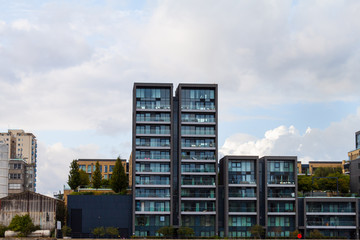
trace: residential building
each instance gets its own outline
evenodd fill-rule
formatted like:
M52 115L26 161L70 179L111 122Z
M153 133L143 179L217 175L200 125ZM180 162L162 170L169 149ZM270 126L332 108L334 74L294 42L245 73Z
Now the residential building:
M95 170L96 161L97 162L99 162L100 167L100 171L102 175L103 179L111 179L111 178L117 159L78 159L77 161L79 168L80 169L84 171L89 174L89 178L91 181L92 174ZM121 159L121 162L127 175L128 175L128 166L126 160L127 159Z
M10 159L9 163L8 178L8 194L10 195L20 193L26 191L30 191L35 192L35 184L34 179L35 169L35 165L34 163L28 164L25 160L21 159Z
M260 211L260 224L266 228L266 237L289 237L290 233L298 229L297 206L297 170L296 166L297 162L297 157L285 156L266 156L259 159L261 175L263 180L259 196L261 201L260 205L264 207Z
M259 162L257 156L225 156L220 161L220 179L219 185L224 187L224 197L218 200L224 204L223 217L224 227L223 232L219 229L221 237L242 238L251 237L250 227L259 223L260 218L259 203Z
M36 174L37 158L37 141L35 135L31 133L27 133L23 130L19 129L11 129L6 133L0 133L0 141L4 142L8 148L8 159L20 159L26 162L27 166L32 166L33 170L32 177L34 178L30 181L32 182L32 186L27 189L31 191L36 191L36 178L37 172Z
M8 194L8 181L9 175L8 177L9 169L8 149L8 148L4 142L2 141L0 141L0 198L2 197L6 197Z
M355 132L355 150L353 150L348 153L350 165L350 192L360 194L360 131Z
M174 166L174 134L173 109L172 84L165 84L135 83L133 90L133 135L132 144L133 206L134 207L132 228L133 235L140 236L155 236L158 229L163 226L170 226L173 222L173 217L171 209L174 209L173 202L173 183L172 185Z
M358 199L353 197L306 197L304 200L304 205L303 212L299 212L299 215L304 215L304 230L305 228L304 236L308 238L312 230L319 230L321 234L327 237L338 238L342 238L359 239L359 218Z
M298 170L298 174L312 175L315 174L316 169L321 168L334 168L332 169L341 168L341 173L348 173L349 171L349 166L348 162L344 160L340 161L323 161L319 160L321 161L310 161L306 164L303 164L299 161L298 160L297 166Z
M196 236L212 236L217 234L217 187L217 84L179 84L174 97L172 84L135 83L133 91L133 144L132 155L133 177L133 202L135 209L133 220L133 233L137 236L154 236L161 226L186 226L194 228Z

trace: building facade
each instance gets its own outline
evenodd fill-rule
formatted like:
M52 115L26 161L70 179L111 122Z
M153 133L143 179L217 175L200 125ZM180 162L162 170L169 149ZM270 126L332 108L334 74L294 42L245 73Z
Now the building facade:
M0 133L0 141L4 142L8 149L8 159L20 159L26 163L29 167L29 171L28 176L32 176L32 180L28 180L32 184L26 189L32 191L36 191L36 178L37 172L36 174L37 158L37 141L35 135L31 133L27 133L23 130L17 129L12 129L5 133Z
M35 192L34 173L35 175L35 164L29 164L25 161L22 159L10 159L9 163L8 178L9 178L8 183L8 193L9 195L19 193L26 191L30 191Z
M318 230L325 236L335 238L342 238L359 239L359 234L358 230L359 226L359 218L358 199L353 197L306 197L304 200L304 205L303 212L299 212L300 215L303 214L304 220L304 230L305 228L304 237L310 237L311 231Z
M135 83L133 91L133 147L132 151L133 195L133 203L135 207L133 219L133 234L137 236L154 236L159 228L163 226L186 226L194 228L196 236L212 236L217 234L217 202L216 198L217 172L217 84L180 84L173 97L173 84Z
M96 161L97 163L98 161L100 166L100 170L103 179L111 179L111 178L117 159L78 159L77 161L79 168L80 169L89 174L89 178L91 181L92 174L95 170ZM128 169L126 159L120 159L126 173L128 176Z
M290 233L298 229L297 206L297 157L285 156L266 156L259 159L262 179L262 184L259 196L260 198L262 208L260 212L260 224L266 228L266 237L289 237Z
M221 237L242 238L252 236L250 232L250 227L259 223L260 216L259 205L259 162L257 156L225 156L220 161L220 181L219 185L224 187L224 198L218 200L223 202L224 207L223 214L223 219L224 225L223 230L219 229Z

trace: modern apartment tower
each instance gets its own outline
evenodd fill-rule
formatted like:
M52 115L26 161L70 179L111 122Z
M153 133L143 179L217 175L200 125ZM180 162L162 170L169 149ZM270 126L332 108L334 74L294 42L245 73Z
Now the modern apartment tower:
M179 226L190 227L195 230L195 236L208 237L217 235L218 224L217 217L217 170L218 172L217 160L218 152L217 148L218 142L217 135L217 85L191 84L180 84L177 89L175 100L178 115L176 121L178 130L177 135L178 145L178 149L175 148L180 160L178 175L179 176L178 189L180 195L179 204Z
M259 196L262 202L260 203L263 207L261 208L260 215L262 218L259 223L266 228L266 237L289 237L290 233L298 229L297 206L297 157L285 156L266 156L259 159L260 161L263 180L262 188Z
M172 84L135 83L133 91L133 146L132 150L133 182L133 203L135 207L133 218L133 234L137 236L155 236L158 229L163 226L188 226L194 228L196 236L212 236L217 234L217 227L216 213L217 205L216 199L217 149L217 84L179 84L174 97Z
M219 201L224 201L224 212L223 216L224 228L224 237L239 238L246 238L251 236L250 228L254 225L259 224L260 215L259 208L259 187L260 185L258 157L256 156L225 156L220 161L220 184L224 189L224 198Z

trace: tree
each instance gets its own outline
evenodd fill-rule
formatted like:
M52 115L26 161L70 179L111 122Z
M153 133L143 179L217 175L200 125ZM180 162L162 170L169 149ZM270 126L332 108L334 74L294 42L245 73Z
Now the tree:
M26 236L33 231L37 230L28 214L23 216L15 215L11 221L10 226L9 224L9 229L13 231L20 232L20 236Z
M314 239L320 239L324 238L324 236L319 230L315 229L316 230L311 231L309 235L309 238Z
M79 167L76 160L71 161L70 170L68 178L68 182L67 182L71 189L76 190L76 189L80 184L80 178Z
M86 186L90 184L89 175L83 170L81 169L79 170L80 174L80 186Z
M108 188L110 185L110 180L108 179L102 179L102 183L101 183L103 188Z
M101 187L102 177L102 175L100 171L100 166L98 160L95 165L95 170L92 175L92 183L93 187L97 189Z
M310 192L312 189L312 180L310 176L300 175L298 177L298 190L302 192Z
M256 224L258 225L253 225L250 229L251 234L255 237L254 238L262 239L260 238L263 236L264 232L264 228L260 225Z
M117 193L124 191L127 189L128 183L124 168L119 157L117 160L114 167L112 176L110 181L110 185L113 191Z

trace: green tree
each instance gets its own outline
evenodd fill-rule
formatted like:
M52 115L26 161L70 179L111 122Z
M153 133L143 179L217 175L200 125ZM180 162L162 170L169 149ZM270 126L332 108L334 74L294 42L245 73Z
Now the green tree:
M103 188L108 188L110 185L110 180L108 179L102 179L102 183L101 183Z
M313 189L312 186L312 180L310 176L300 175L298 177L298 190L302 192L309 192Z
M117 160L114 167L112 176L110 181L110 185L113 191L117 193L122 192L126 190L128 185L128 181L126 176L124 168L119 157Z
M260 225L256 224L258 225L254 225L250 228L250 232L254 237L255 238L261 239L264 234L264 228Z
M10 226L9 224L9 229L13 231L20 232L20 236L26 236L33 231L37 230L28 214L23 216L15 215L11 221Z
M67 182L71 189L76 190L76 189L80 184L80 178L79 167L76 160L71 161L70 170L68 177L68 182Z
M83 170L81 169L79 170L80 174L80 186L86 186L90 184L89 175Z
M97 189L101 187L102 177L102 175L100 171L100 166L98 160L95 165L95 170L92 175L92 183L93 187Z

